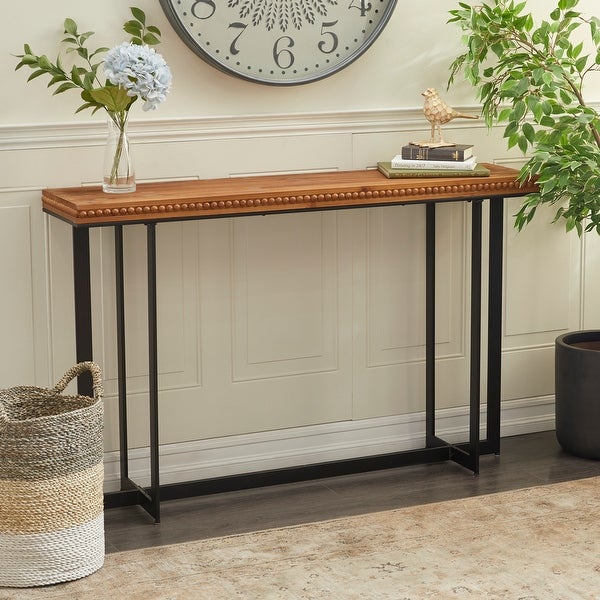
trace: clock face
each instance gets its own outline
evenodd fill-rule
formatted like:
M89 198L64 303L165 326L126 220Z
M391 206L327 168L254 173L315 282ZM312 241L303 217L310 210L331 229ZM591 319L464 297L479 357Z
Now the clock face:
M306 83L326 77L345 67L361 55L375 40L391 16L397 0L160 0L162 7L174 28L186 44L202 58L214 66L230 74L259 83L278 85L290 85Z

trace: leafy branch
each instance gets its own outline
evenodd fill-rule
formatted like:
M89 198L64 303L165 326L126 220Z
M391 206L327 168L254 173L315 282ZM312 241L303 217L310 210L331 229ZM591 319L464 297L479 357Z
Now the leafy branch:
M137 98L128 96L126 90L109 82L103 84L99 78L98 71L103 62L99 57L110 49L105 47L100 47L92 51L86 45L93 32L79 33L77 23L68 17L64 22L64 30L65 38L61 41L67 45L65 54L75 54L80 64L74 64L69 71L63 66L60 53L54 63L45 55L36 55L29 44L24 44L24 53L16 56L19 60L15 70L28 67L34 71L28 78L28 82L45 74L50 77L48 88L54 88L53 96L72 89L81 89L80 95L84 103L75 111L77 113L90 108L93 114L102 108L112 113L122 113L128 111ZM131 36L129 41L134 44L151 46L160 43L161 32L157 27L146 24L146 15L140 8L129 7L133 18L123 25L123 30Z
M450 22L457 23L464 32L463 41L468 51L454 59L450 67L449 87L461 72L477 88L486 124L504 123L508 148L517 147L524 153L530 153L530 158L520 172L520 181L536 177L540 192L528 196L516 216L515 225L519 229L531 221L539 204L559 204L554 221L564 217L567 230L575 229L581 234L586 220L585 230L596 229L600 234L600 114L586 103L583 94L585 80L591 73L600 71L600 19L593 17L587 19L574 9L580 0L558 0L557 7L550 12L549 19L536 26L532 14L524 12L526 2L516 3L512 0L491 0L475 7L459 1L459 8L450 12ZM572 42L573 35L582 26L588 27L593 54L584 54L584 41Z

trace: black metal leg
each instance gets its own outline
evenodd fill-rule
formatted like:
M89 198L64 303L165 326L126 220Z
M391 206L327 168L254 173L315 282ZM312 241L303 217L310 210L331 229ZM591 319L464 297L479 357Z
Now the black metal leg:
M148 314L149 375L150 432L150 459L151 481L151 506L148 511L154 516L156 523L160 521L159 449L158 397L158 353L157 330L157 288L156 265L156 223L147 223L147 228Z
M123 226L117 225L114 233L115 251L116 297L117 345L118 396L119 416L120 460L121 489L127 489L129 476L128 463L128 435L127 412L126 364L125 316L124 284L123 239Z
M76 350L76 362L89 361L93 359L92 340L91 280L90 269L89 228L72 227L73 249L74 295ZM92 379L88 372L78 378L78 394L93 397Z
M449 458L478 474L481 449L479 430L480 426L481 334L481 283L482 249L482 199L472 200L471 286L470 388L469 397L469 442L465 444L450 444L435 434L435 321L434 317L435 303L435 249L434 245L435 225L433 209L427 213L427 234L428 238L427 249L427 304L426 397L426 426L428 447L446 445L449 450Z
M156 310L156 267L155 224L147 227L148 277L148 309L150 372L149 376L150 400L150 461L151 481L150 488L144 488L136 483L129 477L128 458L127 394L126 377L125 295L124 282L124 260L123 227L119 225L115 226L115 258L116 292L117 344L118 387L120 441L120 462L121 492L132 494L136 504L140 504L154 519L158 523L160 518L158 463L158 404L157 359Z
M472 237L471 260L471 324L470 347L470 413L469 436L470 454L472 469L476 475L479 471L480 441L479 429L480 425L481 347L481 278L482 256L482 200L475 200L472 204Z
M435 263L435 251L436 207L434 202L426 203L426 412L426 447L439 446L439 441L436 437L435 424L435 278L436 274Z
M503 238L504 216L504 198L497 198L490 201L489 266L488 321L488 341L487 410L487 441L489 445L489 451L498 454L500 450L501 392L501 356L502 334L502 306L503 292L502 288L503 274Z

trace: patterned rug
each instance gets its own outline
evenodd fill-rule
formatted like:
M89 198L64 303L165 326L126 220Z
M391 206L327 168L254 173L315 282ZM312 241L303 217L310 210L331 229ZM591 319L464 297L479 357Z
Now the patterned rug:
M57 599L166 600L356 600L486 599L535 600L600 600L600 477L581 480L291 527L107 555L104 567L93 575L71 583L25 590L0 588L1 600Z

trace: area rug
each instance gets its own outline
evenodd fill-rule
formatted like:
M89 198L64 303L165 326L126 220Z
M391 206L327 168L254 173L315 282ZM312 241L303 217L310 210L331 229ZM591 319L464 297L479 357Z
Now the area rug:
M1 600L57 599L166 600L355 600L488 599L533 600L600 600L600 477L581 480L302 525L147 549L109 554L101 571L75 582L25 590L0 588Z

